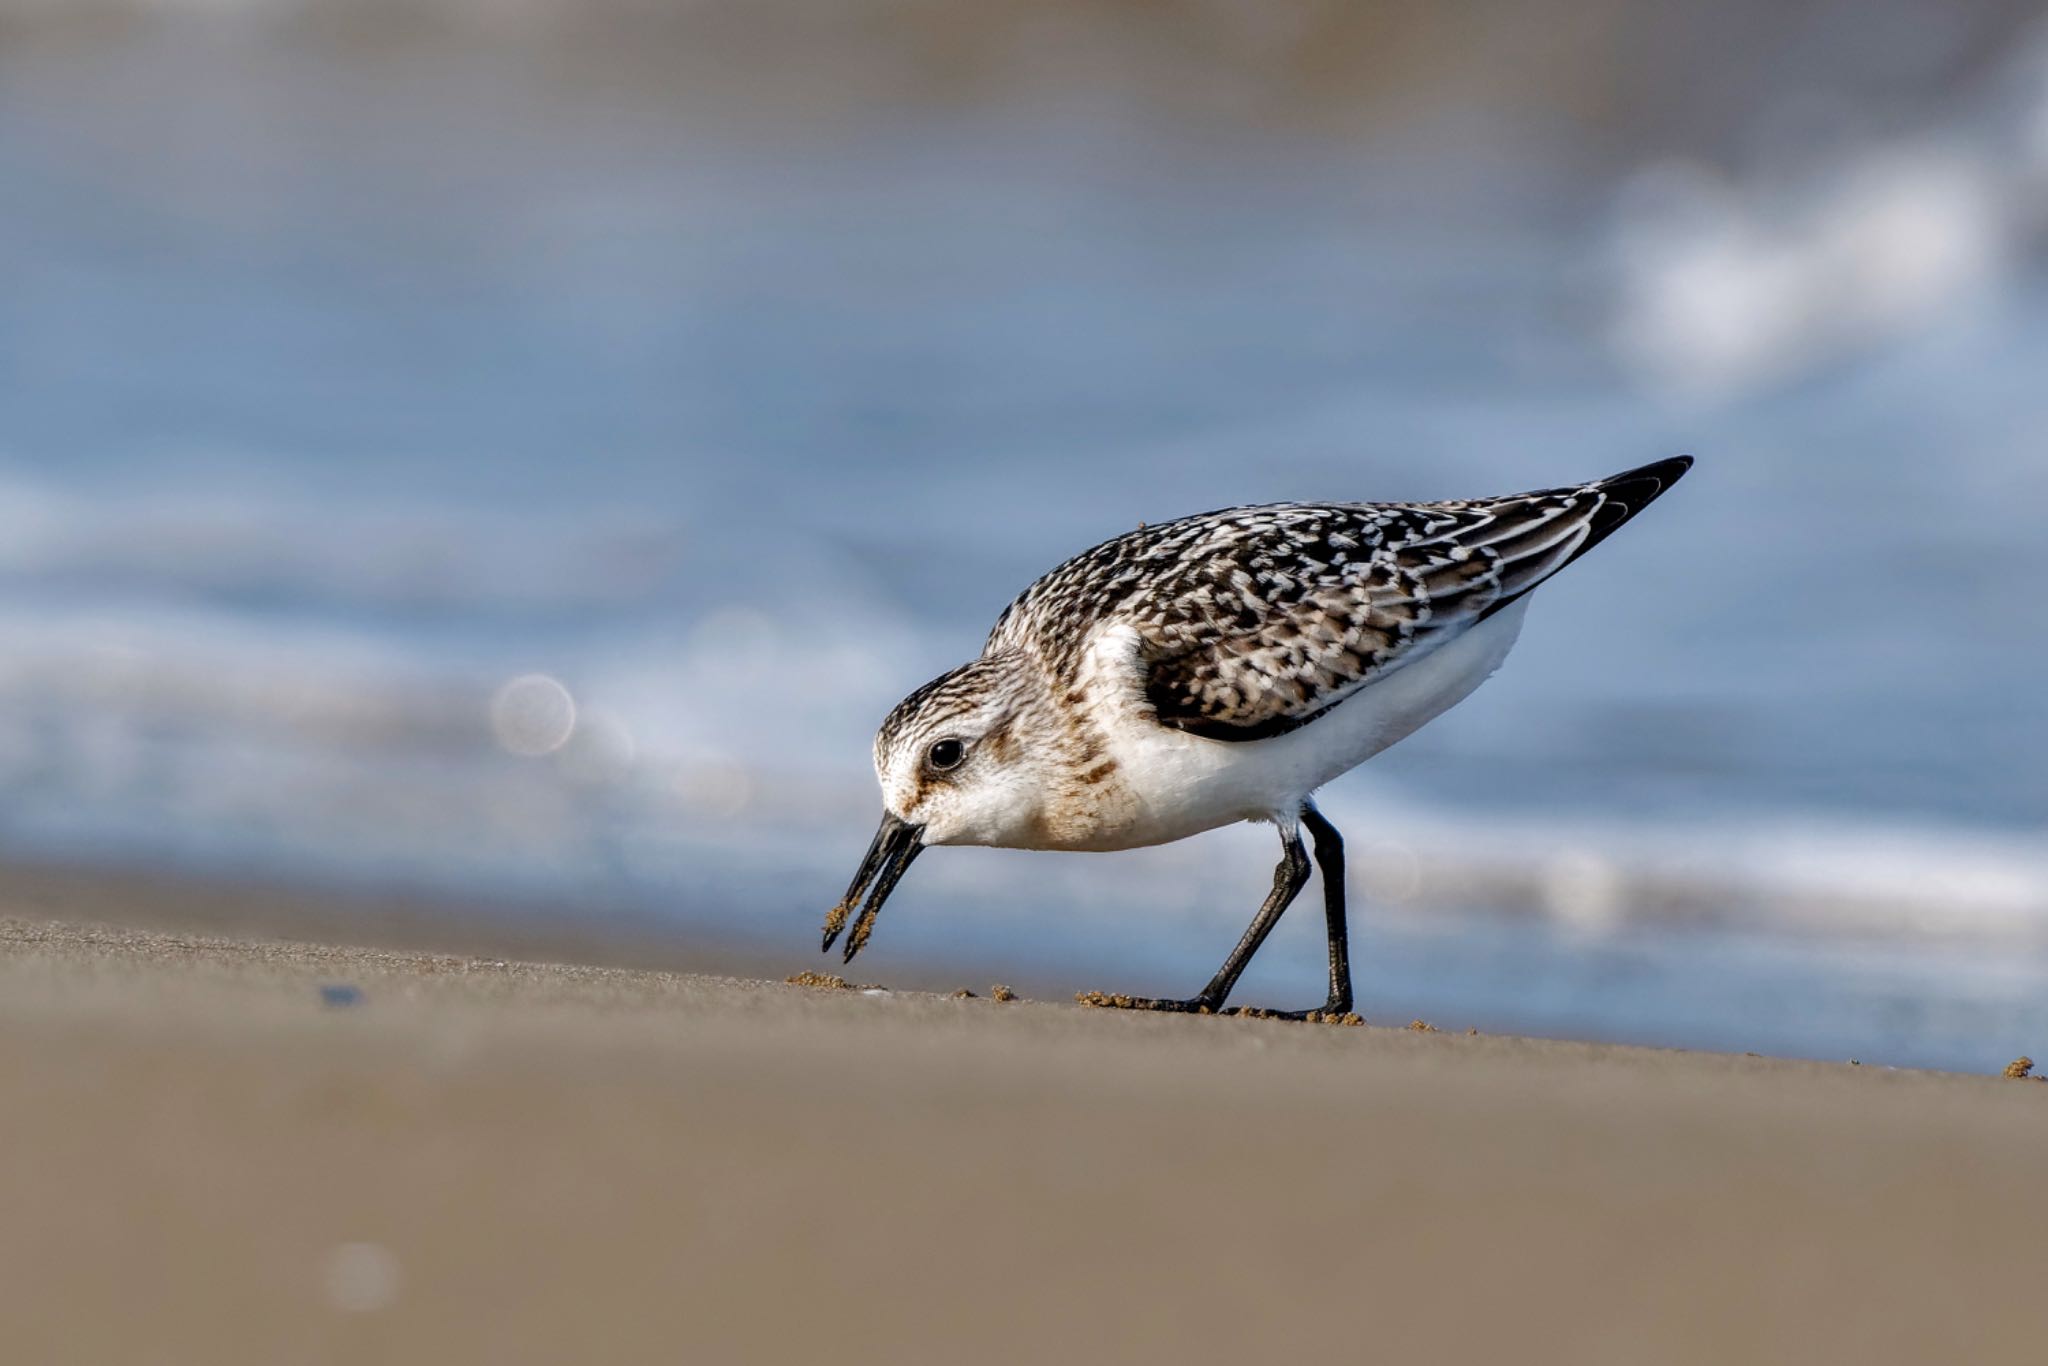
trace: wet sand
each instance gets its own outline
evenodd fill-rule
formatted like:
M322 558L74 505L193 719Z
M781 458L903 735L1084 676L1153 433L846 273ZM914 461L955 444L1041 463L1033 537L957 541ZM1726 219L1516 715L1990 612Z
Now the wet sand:
M1134 1016L1034 1001L884 995L618 967L552 965L121 928L46 911L0 920L0 1313L12 1360L39 1363L441 1362L1422 1361L1621 1363L2040 1361L2048 1351L2042 1199L2048 1084L1383 1028Z

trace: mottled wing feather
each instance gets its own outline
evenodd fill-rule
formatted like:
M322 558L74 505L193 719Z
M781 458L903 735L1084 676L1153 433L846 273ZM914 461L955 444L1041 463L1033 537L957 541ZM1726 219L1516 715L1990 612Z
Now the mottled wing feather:
M1107 543L1054 570L1012 605L991 635L991 648L1028 642L1058 670L1071 674L1081 639L1100 621L1126 622L1137 634L1145 697L1160 723L1215 739L1252 741L1306 725L1370 683L1433 649L1528 592L1619 526L1678 477L1689 463L1681 458L1581 487L1467 502L1412 504L1279 505L1225 510L1148 528Z
M1412 508L1363 510L1336 508L1286 515L1246 533L1205 565L1193 612L1138 624L1146 673L1145 695L1161 723L1218 739L1262 739L1305 725L1365 685L1471 624L1506 596L1524 561L1566 537L1540 535L1554 528L1529 507L1508 520L1473 508ZM1358 548L1340 559L1326 550L1333 539L1351 540Z

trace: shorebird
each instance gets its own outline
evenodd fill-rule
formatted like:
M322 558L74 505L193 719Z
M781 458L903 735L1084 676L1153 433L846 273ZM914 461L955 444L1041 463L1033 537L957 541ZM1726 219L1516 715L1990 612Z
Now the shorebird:
M1146 526L1083 552L1034 582L1000 615L979 657L912 691L883 721L872 750L885 808L879 828L846 893L824 922L825 951L854 917L842 952L849 963L868 942L878 912L914 859L932 844L1104 852L1161 844L1241 821L1274 824L1283 847L1270 892L1235 948L1205 988L1185 1000L1087 993L1085 1003L1157 1011L1219 1013L1251 958L1311 875L1305 828L1322 878L1329 954L1328 999L1315 1010L1254 1012L1298 1019L1344 1019L1352 1009L1342 838L1311 800L1317 789L1417 730L1470 694L1499 667L1518 636L1531 592L1633 517L1690 469L1685 455L1580 486L1462 502L1281 504L1229 508Z

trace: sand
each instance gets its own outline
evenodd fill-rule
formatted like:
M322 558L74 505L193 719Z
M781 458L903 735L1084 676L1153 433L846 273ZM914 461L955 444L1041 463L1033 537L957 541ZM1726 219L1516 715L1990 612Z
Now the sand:
M717 976L467 958L121 928L47 911L0 919L0 1310L9 1360L28 1363L563 1362L1133 1362L1987 1363L2048 1361L2048 1222L2042 1210L2048 1084L1411 1030L1132 1015L1039 1001L829 989Z

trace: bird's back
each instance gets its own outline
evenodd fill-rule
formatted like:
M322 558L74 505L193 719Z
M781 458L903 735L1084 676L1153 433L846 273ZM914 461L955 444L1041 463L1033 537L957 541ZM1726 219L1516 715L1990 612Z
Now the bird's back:
M1305 726L1368 684L1416 660L1505 608L1602 540L1682 476L1692 461L1679 457L1586 485L1478 500L1404 504L1277 504L1217 510L1141 528L1103 543L1055 568L1024 591L997 621L986 650L1022 649L1036 656L1057 680L1072 680L1089 640L1103 625L1127 626L1135 635L1146 702L1159 724L1210 739L1244 741L1268 738Z

